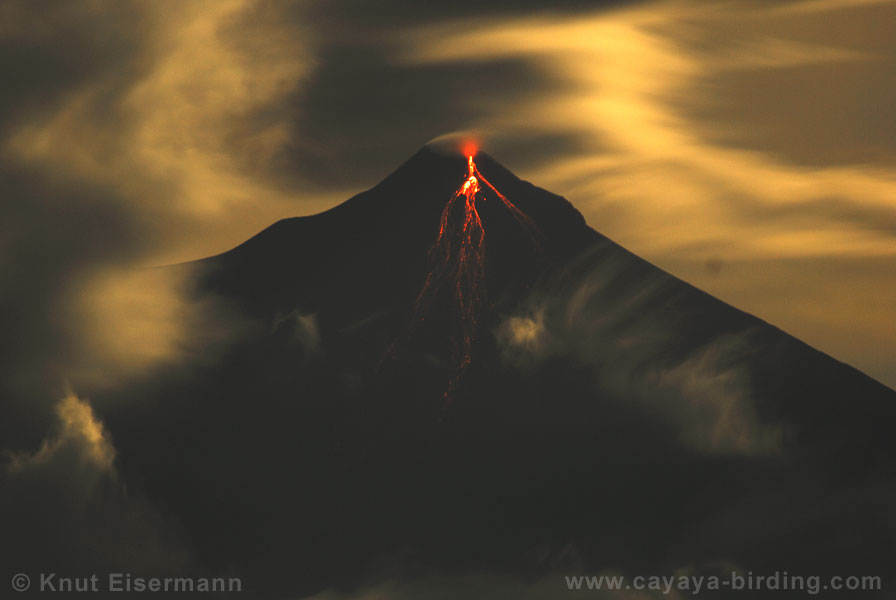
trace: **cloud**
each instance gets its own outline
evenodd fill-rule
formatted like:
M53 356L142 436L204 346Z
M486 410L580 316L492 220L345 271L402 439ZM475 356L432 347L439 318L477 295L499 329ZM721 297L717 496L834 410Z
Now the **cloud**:
M721 340L692 354L677 364L648 371L642 385L642 398L655 412L663 414L680 429L681 438L687 444L702 451L754 455L774 453L780 449L783 429L779 426L764 424L757 417L747 371L736 365L736 357L745 353L742 340L732 338ZM626 383L636 385L636 377L631 377Z
M738 40L723 49L720 56L704 59L704 66L709 69L715 69L723 72L750 69L789 68L817 64L827 64L852 61L862 61L878 58L873 55L851 49L804 43L770 37L759 36L751 39Z
M199 267L183 265L177 267L142 269L125 268L104 270L95 274L74 295L74 303L67 312L73 321L72 329L82 328L78 355L74 357L69 372L72 380L91 387L120 383L122 379L145 373L154 367L175 363L183 365L210 362L220 349L249 325L221 299L199 293L194 287Z
M667 293L674 284L670 277L660 272L639 280L628 277L628 272L639 272L636 259L617 258L610 261L594 257L582 259L582 265L570 269L560 284L552 287L555 291L535 292L525 313L507 317L497 328L496 334L505 362L530 371L547 359L561 357L572 364L581 364L594 373L598 396L606 396L637 407L649 418L659 419L684 445L705 453L766 455L781 449L782 426L761 421L757 413L749 374L745 361L752 353L748 331L712 339L699 339L691 315L679 314L674 325L661 317L669 310Z
M290 128L294 118L290 101L313 71L312 36L297 14L298 3L273 4L252 0L229 0L222 2L158 3L89 3L103 7L115 5L110 18L104 10L92 11L85 5L73 33L79 45L85 29L107 31L115 25L131 34L128 57L122 62L98 65L80 80L57 92L56 103L19 118L2 145L7 157L110 190L150 228L159 228L169 246L156 254L155 260L181 260L221 251L278 218L330 206L335 197L309 191L299 196L286 188L289 166L281 163L284 148L296 142ZM24 28L38 38L41 15L12 10ZM205 236L185 235L200 222L206 226ZM95 51L103 57L111 48L103 45Z
M495 333L505 359L514 364L522 365L534 363L550 352L553 341L545 325L545 310L541 309L535 309L529 314L510 316L500 323Z
M286 119L270 119L266 125L257 118L258 111L278 109L278 104L298 87L311 66L301 32L279 23L280 16L273 7L248 0L231 0L223 2L194 2L183 4L130 4L130 9L140 15L138 22L153 24L140 37L139 71L93 78L68 95L55 113L40 116L22 125L8 140L6 150L29 161L43 162L89 180L114 186L124 195L154 204L171 205L183 213L215 213L234 203L282 200L282 193L253 175L263 173L288 135Z
M5 534L0 545L0 558L10 572L52 572L78 574L101 572L105 569L151 569L154 573L179 572L189 563L190 555L172 527L145 499L129 494L114 466L115 451L102 424L97 419L88 403L70 391L56 404L53 430L34 453L11 453L3 470L4 485L0 495L0 516Z
M130 212L105 190L31 168L1 164L0 195L7 199L2 208L5 229L0 246L0 327L6 332L0 344L0 389L7 402L0 404L0 439L14 447L29 447L41 439L51 403L47 399L54 397L59 385L70 373L65 372L75 357L85 351L79 344L84 339L83 323L73 321L70 310L78 301L77 290L99 270L121 268L137 259L151 243L148 234L135 220Z
M891 4L893 0L805 0L785 3L775 8L775 12L789 14L794 14L807 13L811 14L832 12L847 9L853 9L864 6L870 6L882 4Z
M89 485L112 469L115 453L105 436L102 424L95 420L91 407L70 390L56 406L56 414L58 431L56 437L45 440L40 449L33 455L13 455L9 468L9 473L15 475L27 470L44 468L60 460L73 459L79 466L78 470L85 475L79 478Z
M298 310L285 315L277 315L273 325L274 331L281 331L286 333L291 344L297 345L305 355L313 355L320 351L321 336L317 319L315 314L304 314Z

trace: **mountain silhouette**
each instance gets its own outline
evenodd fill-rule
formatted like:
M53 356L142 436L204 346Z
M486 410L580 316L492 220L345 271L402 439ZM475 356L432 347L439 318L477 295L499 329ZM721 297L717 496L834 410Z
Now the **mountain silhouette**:
M230 251L188 265L197 295L216 297L241 319L240 335L198 367L168 367L133 384L128 402L99 399L125 481L175 518L205 568L242 573L262 597L336 590L350 594L365 582L424 573L488 573L527 581L557 576L556 598L568 593L559 574L708 572L727 564L758 573L780 570L810 574L887 574L894 551L894 489L896 392L752 316L731 307L632 254L588 226L572 204L515 176L483 152L474 157L480 172L538 227L536 242L486 188L479 203L484 233L485 294L469 367L447 401L444 391L454 369L459 314L448 290L436 296L426 315L415 314L415 301L425 283L441 214L465 177L466 157L423 148L381 183L323 214L281 220Z

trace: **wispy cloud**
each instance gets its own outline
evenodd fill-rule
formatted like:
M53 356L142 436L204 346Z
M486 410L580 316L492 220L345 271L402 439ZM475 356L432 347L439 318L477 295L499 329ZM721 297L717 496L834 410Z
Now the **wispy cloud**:
M79 351L68 366L68 377L79 384L94 386L116 384L129 377L142 374L155 367L175 363L182 365L204 363L213 359L219 349L245 328L246 324L235 311L215 297L199 294L192 284L196 268L184 267L161 269L116 268L100 271L73 292L71 304L64 311L71 320L69 330L76 333Z
M719 454L766 455L780 451L783 428L779 424L763 422L756 413L754 393L745 360L753 352L748 332L701 342L691 349L676 350L671 359L668 349L692 334L659 316L672 280L660 272L635 280L626 280L626 273L638 267L632 259L618 258L610 260L585 259L585 274L575 274L581 267L574 268L552 292L535 292L526 311L506 318L496 332L506 362L526 371L536 369L545 359L563 357L567 363L587 365L599 389L594 395L601 398L618 398L627 405L636 407L649 419L658 419L684 445L701 452ZM689 322L683 315L678 320Z

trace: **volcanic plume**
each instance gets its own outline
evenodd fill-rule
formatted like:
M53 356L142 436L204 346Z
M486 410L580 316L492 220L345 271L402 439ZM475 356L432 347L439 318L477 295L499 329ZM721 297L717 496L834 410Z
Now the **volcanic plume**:
M477 201L488 201L485 191L480 185L480 181L508 211L537 246L539 235L538 229L534 222L500 192L479 170L474 161L475 148L466 151L467 171L462 183L445 205L442 211L436 240L428 252L429 266L425 282L415 302L415 321L423 321L436 296L443 290L450 294L459 322L460 339L451 339L456 367L444 396L449 399L472 360L474 342L476 338L483 306L487 301L485 258L485 229L477 205Z

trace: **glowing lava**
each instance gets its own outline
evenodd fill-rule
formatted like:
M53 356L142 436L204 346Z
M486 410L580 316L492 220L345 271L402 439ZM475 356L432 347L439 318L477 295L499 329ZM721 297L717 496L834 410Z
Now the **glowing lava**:
M445 393L445 398L450 398L473 358L473 347L478 331L482 307L486 300L485 233L476 202L488 200L479 182L492 191L519 224L534 240L538 240L538 230L534 223L487 180L478 169L473 159L474 149L466 150L467 160L467 171L465 179L452 197L446 204L441 214L437 238L429 252L429 271L422 289L414 303L418 320L423 320L432 302L441 290L449 287L453 303L458 312L460 336L452 338L457 366ZM453 218L455 213L462 214L460 219ZM462 213L459 206L462 202Z

